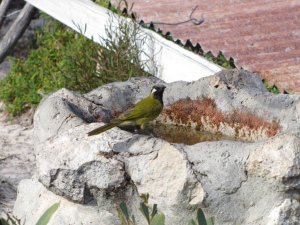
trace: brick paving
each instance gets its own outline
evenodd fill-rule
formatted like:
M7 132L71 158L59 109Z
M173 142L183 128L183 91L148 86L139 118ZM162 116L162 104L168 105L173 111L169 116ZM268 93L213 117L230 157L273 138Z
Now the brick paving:
M264 79L280 88L281 91L285 90L290 93L300 92L300 0L192 0L126 0L130 4L134 2L133 11L137 13L139 19L148 22L154 21L167 22L179 22L187 19L195 6L198 6L192 17L197 18L203 17L204 23L197 27L192 23L177 25L156 25L156 27L161 29L165 32L170 31L174 39L178 39L185 43L188 39L194 44L200 43L204 51L212 51L216 56L220 50L228 57L234 57L237 66L256 72ZM112 0L114 5L120 0Z

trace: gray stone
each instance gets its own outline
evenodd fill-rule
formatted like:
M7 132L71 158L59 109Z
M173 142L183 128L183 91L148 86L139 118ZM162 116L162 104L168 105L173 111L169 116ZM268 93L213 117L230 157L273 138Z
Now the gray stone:
M296 174L300 174L298 162L294 160L300 156L298 148L299 136L293 135L287 136L283 134L264 142L248 144L248 143L226 141L214 142L205 142L190 146L171 144L159 139L140 135L133 135L128 132L115 128L101 135L93 137L87 137L86 132L96 126L81 125L37 146L37 162L40 181L50 190L73 201L84 203L96 198L100 208L114 212L114 205L121 199L125 199L135 205L141 200L135 195L128 195L129 190L136 189L138 194L150 193L150 204L157 203L167 217L167 224L185 224L187 220L195 215L195 208L200 207L204 208L207 214L215 217L217 224L266 224L271 221L265 216L270 214L272 219L278 215L273 212L274 208L290 198L288 192L298 188L295 184ZM134 215L139 214L138 210L134 210ZM288 207L284 207L280 212L285 209L292 210ZM106 199L108 194L111 200Z
M42 189L40 182L49 190L43 192L44 198L55 195L57 199L62 199L67 205L75 205L86 211L93 203L93 208L106 213L106 224L118 224L116 206L122 201L127 202L130 212L135 215L138 224L147 224L139 211L140 195L146 193L150 195L149 204L158 204L158 209L166 215L166 225L187 224L188 220L195 217L197 208L201 207L208 216L214 216L217 225L242 224L258 225L298 224L300 208L299 204L300 144L299 122L300 110L300 95L274 95L267 92L259 78L254 74L244 71L230 70L193 82L177 82L168 84L164 98L167 107L178 100L188 98L195 100L209 98L213 100L220 111L227 113L237 110L246 113L252 113L267 121L277 120L280 126L279 132L272 137L261 131L252 136L252 142L226 141L203 142L192 145L170 143L155 137L127 132L116 127L99 135L88 137L87 132L104 124L100 123L87 124L91 122L109 120L113 115L124 110L146 95L154 83L160 83L160 79L150 78L137 78L124 82L118 82L106 85L82 96L63 89L46 98L41 104L35 115L35 151L37 163L37 177L39 181L23 183L20 188L32 187L34 193L40 193ZM23 201L17 200L14 212L22 218L30 216L30 212L43 211L37 203L28 211L22 209ZM67 221L69 214L61 212L61 221ZM18 198L25 198L25 193L20 193ZM41 205L48 201L41 198ZM60 222L59 224L65 225L70 223ZM38 191L33 189L39 187Z
M275 214L274 208L291 198L291 192L294 192L294 185L288 183L295 181L295 176L287 176L293 171L299 171L299 163L293 160L299 158L300 154L296 143L300 140L298 135L288 135L282 134L267 141L256 143L242 143L226 141L206 143L201 143L191 146L185 146L189 161L193 164L193 169L204 190L209 194L204 197L203 203L208 214L216 216L216 224L285 224L278 222L279 214ZM300 208L294 204L293 208L286 207L283 214L290 210L297 212ZM284 220L290 224L297 224L297 220L288 217Z
M112 147L114 143L130 137L127 132L119 133L114 130L110 130L105 136L89 138L86 134L93 126L81 125L67 131L56 137L44 142L38 144L35 149L39 180L52 191L73 201L82 203L90 201L90 189L92 188L112 192L119 189L126 184L124 167L124 163L112 157L108 159L112 153Z
M60 132L87 122L93 122L94 118L89 110L94 105L78 94L72 92L66 89L61 89L53 94L44 98L40 105L36 111L34 118L34 134L36 142L42 142L56 135Z
M78 225L86 224L91 225L99 225L118 224L114 217L111 213L104 210L99 210L97 206L93 203L88 205L84 205L73 203L67 200L60 196L56 195L49 191L40 183L35 179L29 179L21 181L18 189L18 195L15 206L13 211L15 216L21 220L23 224L24 221L27 225L36 224L38 220L47 209L54 204L59 202L60 206L54 214L48 224L49 225L67 224Z

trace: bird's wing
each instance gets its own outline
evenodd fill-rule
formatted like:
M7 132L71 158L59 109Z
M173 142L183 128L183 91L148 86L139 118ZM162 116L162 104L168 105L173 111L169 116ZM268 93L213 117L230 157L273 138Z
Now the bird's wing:
M127 110L121 114L118 118L118 119L123 121L140 119L141 118L150 117L154 115L152 114L159 114L162 108L162 107L161 103L157 100L150 96L144 99L143 99L139 102L133 107Z

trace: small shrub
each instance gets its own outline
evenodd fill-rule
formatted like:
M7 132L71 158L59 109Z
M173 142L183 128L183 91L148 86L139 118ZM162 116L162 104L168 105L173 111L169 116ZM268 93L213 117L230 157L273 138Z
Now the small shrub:
M149 194L143 194L141 197L143 201L140 204L140 212L142 213L146 220L148 225L164 225L165 223L165 217L163 213L158 213L157 206L157 204L154 204L152 208L148 205ZM134 216L130 217L128 209L126 203L122 202L117 210L118 212L118 216L121 222L121 225L138 225L136 224Z
M163 213L158 213L157 206L157 204L154 204L152 208L148 205L149 194L143 194L139 197L141 197L142 201L140 204L140 212L142 213L146 220L148 225L164 225L165 223L165 217ZM130 216L126 203L122 202L117 209L118 213L118 216L121 222L121 225L137 225L134 216ZM190 221L189 219L188 225L214 225L214 219L215 218L211 217L207 219L204 214L203 210L199 208L197 212L196 220L191 219Z
M266 89L270 92L274 94L279 94L280 92L280 91L275 85L271 85L265 80L263 80L263 83Z
M123 80L136 75L143 76L147 76L151 75L144 71L148 66L149 61L151 66L155 64L153 60L149 55L145 60L141 60L143 52L142 47L146 42L149 37L142 33L139 25L135 22L129 23L126 19L118 18L111 14L109 18L108 24L105 29L107 35L107 39L102 39L102 45L107 47L100 50L97 62L97 74L104 79L106 83L118 80ZM117 21L117 25L114 25L114 21Z
M102 6L107 8L109 5L110 1L108 0L94 0L94 2Z
M6 109L14 116L19 115L29 107L37 105L40 101L43 95L50 93L64 87L74 91L83 92L87 92L97 87L109 82L126 80L132 76L149 76L142 70L145 62L140 61L140 56L141 52L139 46L134 42L139 38L141 44L143 39L136 25L132 26L124 20L120 20L118 25L115 27L108 23L106 30L108 39L102 42L108 48L103 48L98 44L79 34L52 19L46 18L47 22L45 26L37 33L38 48L31 51L26 59L12 59L12 67L8 75L4 80L0 80L0 100L4 101L7 106Z
M122 202L119 206L119 208L117 208L118 216L121 222L121 225L136 225L135 218L133 215L130 217L129 212L127 206L125 202Z
M0 225L21 225L21 223L20 219L17 218L9 214L6 214L6 218L0 218Z
M31 106L39 103L42 97L39 93L47 94L63 87L82 92L87 91L102 84L102 80L98 78L95 72L97 52L99 46L81 35L79 35L55 21L47 19L48 21L44 28L37 33L38 48L31 51L26 59L12 59L12 67L9 73L5 79L0 81L0 99L6 103L8 111L14 116L19 114Z

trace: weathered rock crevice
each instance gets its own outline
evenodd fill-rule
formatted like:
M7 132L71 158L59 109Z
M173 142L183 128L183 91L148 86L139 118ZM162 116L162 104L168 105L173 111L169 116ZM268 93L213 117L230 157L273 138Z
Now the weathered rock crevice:
M117 185L111 185L107 182L106 185L102 186L97 185L97 182L92 181L90 175L92 174L95 176L97 176L97 170L103 167L101 161L91 161L82 165L76 170L54 169L50 169L50 180L47 185L49 190L56 194L64 197L74 202L85 204L89 202L95 197L91 195L91 192L98 192L102 190L111 195L113 195L117 192L121 191L125 189L129 182L128 177L126 174L124 167L124 180ZM45 183L45 176L39 180L43 183ZM60 183L63 183L63 189ZM100 179L97 177L93 177L96 179Z

